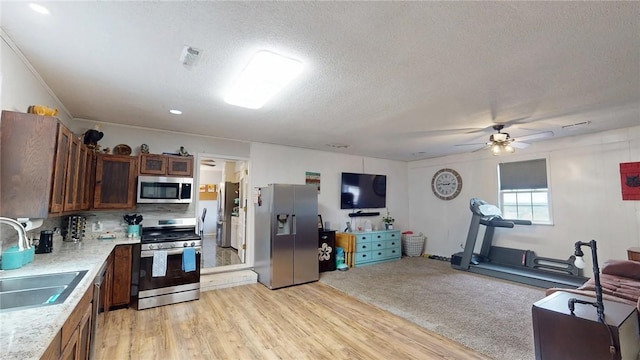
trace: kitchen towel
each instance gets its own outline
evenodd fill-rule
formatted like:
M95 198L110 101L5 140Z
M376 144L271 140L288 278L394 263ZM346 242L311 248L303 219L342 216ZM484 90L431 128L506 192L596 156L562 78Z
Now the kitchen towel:
M196 269L196 256L195 248L191 247L192 248L186 248L183 250L182 269L183 271L188 272L195 271Z
M152 273L152 277L161 277L166 276L167 262L167 251L155 250L153 256Z

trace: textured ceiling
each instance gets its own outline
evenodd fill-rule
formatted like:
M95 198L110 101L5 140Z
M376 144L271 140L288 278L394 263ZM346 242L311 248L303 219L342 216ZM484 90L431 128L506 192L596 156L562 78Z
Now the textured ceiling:
M45 17L30 10L26 2L0 2L2 28L75 118L131 125L399 160L411 160L477 150L479 146L455 146L461 144L486 142L495 122L508 124L507 131L516 139L548 130L558 137L640 124L640 2L108 2L94 2L44 2L52 14ZM248 110L223 103L225 92L252 54L264 48L301 60L306 65L303 74L259 110ZM204 51L196 67L188 70L179 61L180 53L186 44ZM590 120L590 125L569 133L562 126ZM168 114L171 107L183 110L182 117ZM330 148L327 144L349 144L347 149Z

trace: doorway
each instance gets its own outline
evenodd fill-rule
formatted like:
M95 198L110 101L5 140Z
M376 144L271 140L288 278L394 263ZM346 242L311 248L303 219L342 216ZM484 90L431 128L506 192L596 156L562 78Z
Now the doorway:
M202 269L244 264L246 260L246 211L248 180L248 160L239 158L234 159L206 154L198 154L198 161L197 206L196 213L198 217L198 229L203 239L201 263Z

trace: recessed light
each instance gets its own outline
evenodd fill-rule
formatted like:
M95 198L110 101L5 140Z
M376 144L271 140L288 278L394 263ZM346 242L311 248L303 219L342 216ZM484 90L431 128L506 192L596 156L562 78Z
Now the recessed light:
M41 14L48 15L50 14L50 11L45 7L34 3L30 3L29 5L32 10Z
M303 64L297 60L279 55L270 51L263 50L256 53L242 72L229 93L224 100L226 103L251 109L259 109L274 95L278 92L288 83L301 73L303 68Z
M182 113L182 111L181 110L173 109L172 109L168 111L171 112L169 113L176 115L181 115Z

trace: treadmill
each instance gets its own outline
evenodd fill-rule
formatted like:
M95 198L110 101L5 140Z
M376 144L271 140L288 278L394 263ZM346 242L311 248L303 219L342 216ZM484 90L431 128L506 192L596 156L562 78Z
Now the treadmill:
M503 219L499 208L478 198L471 198L470 203L470 209L473 213L464 251L453 254L451 258L451 264L454 269L462 270L490 276L543 288L557 287L574 289L584 284L589 279L580 275L580 270L574 264L575 256L571 255L568 260L563 260L539 257L532 251L493 246L492 242L495 228L510 228L531 225L531 221ZM475 248L480 225L486 226L479 255L473 252Z

